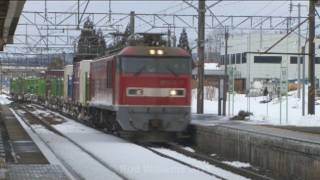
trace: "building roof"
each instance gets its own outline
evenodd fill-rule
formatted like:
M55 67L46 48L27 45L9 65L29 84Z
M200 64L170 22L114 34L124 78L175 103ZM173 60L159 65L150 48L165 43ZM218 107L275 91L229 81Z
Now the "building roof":
M26 0L1 0L0 3L0 51L3 51L4 44L8 44L13 43L13 36L15 32L19 19L20 16Z

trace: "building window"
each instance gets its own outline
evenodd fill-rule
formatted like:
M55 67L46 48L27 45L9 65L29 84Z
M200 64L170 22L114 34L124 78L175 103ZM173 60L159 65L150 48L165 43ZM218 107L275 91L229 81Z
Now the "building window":
M254 63L267 63L276 64L280 64L282 60L282 57L280 56L254 56Z
M320 64L320 57L315 57L315 64Z
M237 53L236 56L236 64L241 64L241 60L240 57L241 59L241 54L239 53Z
M247 56L246 58L247 53L242 53L242 63L246 63L247 61Z
M235 64L235 57L236 59L235 54L232 54L231 56L231 60L232 64Z
M296 56L290 56L290 64L297 64L297 61L298 57ZM302 65L303 61L303 59L301 56L300 58L300 62Z
M220 64L224 64L224 55L219 56L221 57L220 59L220 61L221 59Z
M230 55L227 55L226 60L226 64L230 64L230 60L229 62L230 58Z

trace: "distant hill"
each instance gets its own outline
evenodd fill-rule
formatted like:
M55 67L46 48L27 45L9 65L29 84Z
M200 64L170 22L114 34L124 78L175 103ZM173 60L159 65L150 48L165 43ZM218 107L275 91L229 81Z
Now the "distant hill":
M14 55L2 56L0 54L0 62L4 65L26 66L48 66L53 60L57 59L61 59L65 61L64 64L72 64L73 59L74 55L73 53L69 53L61 54L63 53L59 54L51 54L45 55L47 54L39 55L26 56L24 55L18 55L12 56Z

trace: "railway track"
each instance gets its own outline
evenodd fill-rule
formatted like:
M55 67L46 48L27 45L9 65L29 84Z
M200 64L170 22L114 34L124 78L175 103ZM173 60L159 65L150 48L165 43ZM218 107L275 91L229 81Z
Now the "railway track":
M224 180L228 180L227 179L219 175L208 171L201 168L195 166L190 163L187 163L181 160L179 160L179 159L165 154L153 149L152 147L144 146L143 147L160 156L174 161L178 163L182 164L189 167L193 169L195 169L204 173L214 177L218 179Z
M252 179L263 180L271 180L272 178L265 176L253 171L245 169L232 166L224 163L218 160L207 156L202 154L191 152L185 149L181 145L171 142L173 143L169 143L161 144L161 146L184 155L198 160L207 162L217 167L241 176ZM191 163L186 162L156 150L152 144L137 144L160 156L171 160L188 167L199 171L206 174L214 177L218 179L225 180L226 178L202 168L196 166ZM104 165L105 167L110 169L111 168L93 154L89 152L81 146L68 137L58 131L50 125L50 123L36 117L46 128L62 136L68 140L73 143L88 154L93 158ZM33 107L45 110L47 109L38 105L32 105ZM124 179L128 179L123 175L119 175ZM159 144L155 146L159 147ZM107 132L101 131L105 133Z
M71 142L73 143L88 154L93 158L99 162L105 165L106 168L111 169L113 168L111 167L110 167L93 154L88 151L78 144L73 140L57 130L58 129L53 128L50 123L49 123L44 120L37 117L33 115L33 118L37 119L42 125L51 131L67 139ZM215 177L215 179L227 180L224 178L216 174L203 170L202 169L192 165L192 164L185 163L182 161L180 161L177 159L166 157L163 155L159 155L161 154L156 151L153 151L153 150L146 147L145 148L145 149L149 149L151 151L155 154L162 156L164 158L169 159L180 164L189 168L194 169L203 173L207 174L207 175ZM28 111L29 110L25 107L22 107L20 106L21 109L28 113L32 115L32 113ZM130 179L124 175L120 174L116 174L122 177L121 178L125 180ZM41 108L42 110L46 110L43 107L36 105L37 108ZM115 172L116 173L115 169L113 172ZM104 131L101 132L105 133Z
M25 112L32 118L32 121L36 121L41 125L58 135L64 138L74 145L82 150L83 152L96 161L107 169L116 174L119 178L119 179L128 180L129 178L124 176L122 173L120 173L101 160L93 154L88 151L85 149L80 145L54 128L47 122L42 119L37 117L30 112L29 113L28 109L24 106L19 105L17 108L24 111ZM80 176L70 165L61 158L58 154L54 153L54 151L46 141L39 135L38 135L36 131L32 126L29 121L25 116L18 115L31 130L39 137L42 141L55 155L62 163L73 176L77 179L86 179Z
M253 171L246 169L233 166L225 163L221 161L203 154L201 154L189 151L185 149L180 145L176 143L166 143L161 146L168 149L179 153L191 158L197 159L198 160L207 162L217 167L231 172L242 176L248 178L256 180L273 180L273 178L271 178ZM156 150L152 149L152 146L148 146L150 147L144 145L145 147L161 156L171 159L176 159L176 158L160 152ZM210 172L207 171L196 167L198 169L208 174L210 174L211 173L214 177L215 175Z

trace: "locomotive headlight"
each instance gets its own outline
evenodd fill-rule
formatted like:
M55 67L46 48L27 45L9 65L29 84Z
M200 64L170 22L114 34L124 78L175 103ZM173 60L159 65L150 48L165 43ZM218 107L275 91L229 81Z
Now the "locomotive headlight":
M163 55L164 53L164 51L160 49L158 49L157 52L158 55Z
M169 91L169 95L175 97L184 97L185 95L185 90L181 89L174 89Z
M156 50L152 49L150 49L149 52L150 55L155 55L156 54Z
M169 94L171 95L169 96L176 96L177 95L177 91L175 90L170 90Z

